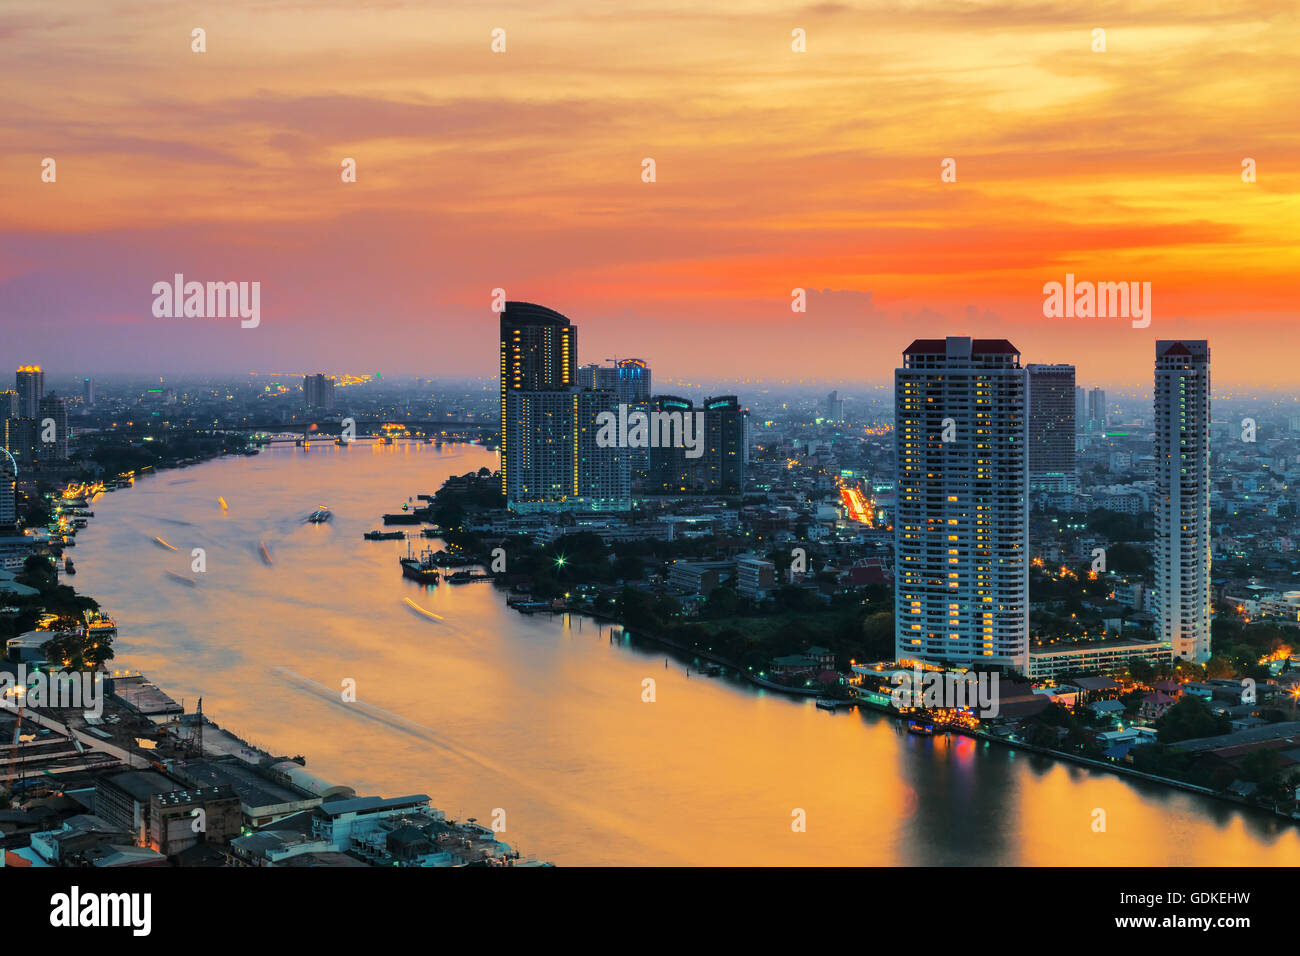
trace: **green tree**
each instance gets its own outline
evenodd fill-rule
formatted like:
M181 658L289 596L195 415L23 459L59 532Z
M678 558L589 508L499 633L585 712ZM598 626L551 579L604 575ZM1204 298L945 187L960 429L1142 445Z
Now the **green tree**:
M892 660L894 656L894 620L893 613L883 611L870 614L863 619L861 631L866 661Z
M1226 717L1214 715L1201 700L1185 693L1155 724L1158 734L1158 740L1163 743L1174 743L1184 740L1221 735L1229 732L1230 722Z

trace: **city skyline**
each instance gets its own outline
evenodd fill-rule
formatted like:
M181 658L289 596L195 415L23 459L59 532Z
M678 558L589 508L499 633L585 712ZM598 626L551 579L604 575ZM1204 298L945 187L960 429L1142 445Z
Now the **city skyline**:
M304 900L321 869L348 895L348 917L296 920L336 945L425 892L439 870L547 867L802 872L812 866L988 875L1018 900L1061 871L1084 930L1237 930L1287 924L1275 890L1300 857L1300 273L1300 3L1190 0L813 0L809 2L242 0L203 5L107 0L7 0L0 16L0 754L0 866L15 872L16 912L48 927L187 941L204 918L235 916L237 938L255 938L265 922L233 895L196 905L209 883L271 882Z

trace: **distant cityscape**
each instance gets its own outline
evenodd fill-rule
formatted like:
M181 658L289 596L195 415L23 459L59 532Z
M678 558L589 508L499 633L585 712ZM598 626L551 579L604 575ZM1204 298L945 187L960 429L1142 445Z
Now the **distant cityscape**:
M1025 363L1013 342L998 338L917 339L903 347L892 385L819 389L753 382L747 395L702 387L656 392L656 370L642 357L579 362L577 326L557 310L511 300L499 316L500 379L465 382L314 372L250 376L237 382L97 383L47 391L42 367L19 366L13 389L0 393L5 454L0 460L0 612L11 691L22 673L82 668L106 677L106 718L6 692L0 763L11 807L3 841L14 865L522 865L520 855L477 821L454 822L424 795L368 797L308 774L301 759L260 751L129 671L110 670L118 624L90 598L75 594L71 549L98 499L154 472L286 444L304 451L321 442L472 444L496 451L500 467L453 477L412 511L383 516L384 524L428 524L424 533L372 532L366 537L437 537L444 549L402 561L417 582L491 580L519 613L588 615L668 650L702 671L836 708L886 712L918 735L961 734L1176 785L1297 818L1300 593L1296 488L1300 485L1300 410L1293 399L1212 395L1208 341L1156 340L1150 394L1120 394L1079 383L1071 363ZM950 682L997 674L998 704L988 713L945 699L897 698L898 674L911 670ZM183 826L197 806L213 821L201 838ZM35 723L55 735L33 749L22 729ZM632 339L626 347L645 355L653 343Z

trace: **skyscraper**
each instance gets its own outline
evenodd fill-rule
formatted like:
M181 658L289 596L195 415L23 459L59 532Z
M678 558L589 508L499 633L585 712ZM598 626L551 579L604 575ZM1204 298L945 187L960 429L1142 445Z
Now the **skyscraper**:
M13 456L6 451L0 450L0 529L9 530L17 524L16 494L16 480L18 468Z
M562 510L628 510L631 506L628 449L598 445L596 418L603 411L617 412L617 369L612 379L601 381L616 388L581 388L577 380L576 328L560 313L532 303L507 302L500 323L502 436L501 449L502 488L508 507L520 513Z
M745 419L748 412L741 407L735 395L705 398L703 405L705 429L704 464L703 476L707 490L728 494L740 494L744 488L745 463L747 458L745 446L746 436Z
M303 381L304 405L308 408L330 410L335 407L334 380L326 375L318 373L306 375Z
M513 429L507 397L510 393L529 392L566 391L576 384L576 330L566 317L555 311L533 303L507 301L500 317L501 434L501 470L502 492L509 500L512 460L522 451L517 445L512 447L510 434L521 434ZM516 416L521 406L516 406Z
M844 400L838 396L838 390L834 390L826 397L826 404L825 413L827 420L834 422L841 422L844 418Z
M20 464L27 466L33 464L37 455L37 423L35 419L14 417L5 419L4 424L3 445L5 450L12 454Z
M618 401L627 404L650 401L651 369L645 361L640 359L623 359L612 365L587 364L577 367L575 382L581 388L613 391L617 395Z
M1075 470L1075 367L1067 364L1027 364L1029 441L1028 450L1030 488L1049 490L1065 490L1073 483Z
M1157 636L1170 643L1175 656L1199 663L1209 658L1211 649L1210 408L1210 350L1205 340L1157 340L1156 345L1154 414L1155 422L1156 494L1154 501L1155 533L1155 576Z
M1016 347L1004 339L950 338L914 341L904 352L903 367L895 370L896 513L895 518L896 591L896 656L901 660L1001 664L1028 673L1028 535L1027 376Z
M651 396L652 372L648 364L644 360L632 358L620 360L616 363L617 375L617 391L620 401L628 403L637 402L648 402Z
M690 457L685 446L669 445L649 449L645 490L653 494L707 493L738 494L743 491L748 453L748 410L740 406L737 396L731 395L706 398L698 410L691 399L661 394L644 406L654 413L678 414L682 416L702 416L703 439L699 457Z
M506 494L508 507L519 513L571 510L626 510L631 507L627 449L598 446L596 416L603 411L615 411L614 393L600 390L580 390L575 387L562 391L510 391L507 396L507 424L502 447L510 455L510 476Z
M44 373L40 366L21 366L16 371L16 390L19 396L19 409L17 417L34 419L38 417L40 399L44 396Z
M63 461L69 457L69 439L67 405L64 399L52 392L40 400L39 414L40 418L37 430L39 440L37 451L41 461Z
M1104 431L1108 424L1106 397L1104 390L1097 388L1092 388L1088 394L1088 414L1091 431Z
M95 383L92 378L87 377L83 379L83 405L90 408L96 404L96 392Z

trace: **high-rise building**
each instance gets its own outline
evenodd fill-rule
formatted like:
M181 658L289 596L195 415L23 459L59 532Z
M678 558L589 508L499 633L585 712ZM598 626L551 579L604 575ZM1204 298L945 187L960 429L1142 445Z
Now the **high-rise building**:
M844 400L838 396L838 390L834 390L826 397L826 404L825 413L827 420L834 422L841 422L844 418Z
M16 493L16 482L18 467L14 458L8 451L0 451L0 529L11 529L17 524Z
M1088 394L1088 416L1091 431L1104 431L1108 424L1108 418L1105 391L1099 388L1092 388Z
M584 389L603 390L614 392L617 388L617 368L613 366L603 366L596 363L592 363L577 367L575 381L577 386Z
M1169 642L1176 657L1199 663L1209 659L1211 649L1210 406L1210 350L1205 340L1157 340L1156 345L1154 414L1155 423L1156 491L1154 502L1155 532L1155 612L1158 638Z
M1026 368L1028 387L1028 454L1030 487L1048 490L1065 490L1073 484L1075 470L1075 367L1067 364L1028 364Z
M598 446L596 418L601 411L616 411L615 396L609 391L575 389L536 391L508 391L506 427L502 448L510 454L510 475L506 494L508 507L519 513L568 510L626 510L631 507L627 449Z
M305 376L303 380L304 407L325 410L331 410L335 408L334 379L323 374L318 373Z
M648 449L648 474L644 489L652 494L677 494L694 492L701 483L699 472L702 459L687 459L685 447L668 445ZM672 395L658 395L647 406L651 413L679 414L683 417L694 414L694 404L691 399Z
M998 664L1028 673L1028 531L1027 376L1016 347L1006 340L950 337L915 341L904 351L902 367L895 370L896 505L895 509L896 603L896 656L901 660Z
M564 315L534 303L507 301L500 317L501 435L501 469L502 493L510 500L512 459L523 450L511 445L511 433L519 441L522 434L512 422L506 398L510 392L546 392L567 391L576 385L576 329ZM516 491L523 486L516 483Z
M56 394L51 393L40 399L37 456L43 461L62 461L67 459L69 454L69 438L67 405L64 399Z
M17 417L26 418L34 418L38 417L40 399L44 396L44 373L40 366L21 366L16 371L16 390L19 396L19 408Z
M616 363L617 375L617 393L621 402L648 402L651 396L652 382L652 370L644 360L632 358L620 360Z
M576 372L576 383L579 388L613 391L617 396L618 401L627 404L649 401L651 390L651 369L645 361L640 359L624 359L607 366L592 364L579 366Z
M680 415L684 421L687 416L702 416L703 437L699 455L691 458L685 444L649 448L647 473L643 488L651 494L713 493L718 494L740 494L743 490L747 462L748 410L741 407L736 396L707 397L698 409L690 398L660 394L645 406L653 414Z
M86 407L93 407L96 403L96 394L95 381L88 377L83 379L83 405Z
M563 510L626 510L631 507L629 462L631 449L597 444L597 416L604 411L618 413L618 367L608 369L609 375L584 388L578 383L576 328L561 313L527 302L507 302L500 321L502 443L501 448L502 489L509 508L520 513Z
M0 391L0 420L19 417L19 410L20 404L18 392L15 390L8 390Z
M37 455L37 419L13 417L4 420L3 446L5 450L14 456L21 465L28 466L35 462Z
M743 491L746 458L746 423L747 411L741 407L735 395L706 398L703 403L705 433L703 478L705 490L726 494L739 494Z

